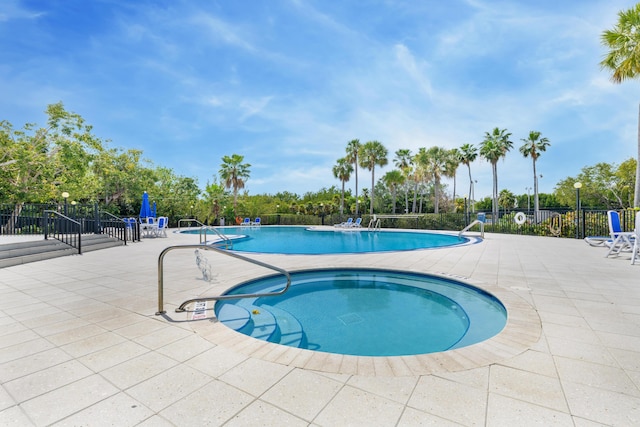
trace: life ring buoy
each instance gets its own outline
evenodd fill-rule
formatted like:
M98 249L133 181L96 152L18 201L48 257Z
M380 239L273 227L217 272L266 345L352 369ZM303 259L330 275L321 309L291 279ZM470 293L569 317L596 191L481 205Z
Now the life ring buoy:
M526 217L524 213L522 212L517 212L514 217L514 220L516 224L521 225L525 223L526 219Z
M553 212L550 217L549 227L551 234L555 237L556 237L560 236L561 232L562 222L562 217L559 213L555 212Z

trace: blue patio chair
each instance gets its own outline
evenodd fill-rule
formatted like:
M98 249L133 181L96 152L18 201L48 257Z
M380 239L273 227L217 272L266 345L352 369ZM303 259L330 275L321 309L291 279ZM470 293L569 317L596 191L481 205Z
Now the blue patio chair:
M353 218L349 217L346 222L343 222L339 224L335 224L335 227L342 227L342 228L346 227L350 227L353 223Z
M632 250L631 265L635 264L636 257L640 257L640 243L639 245L640 237L640 211L637 211L635 218L635 229L634 242Z
M632 240L634 240L635 232L623 232L621 226L619 212L611 210L607 212L609 228L611 238L611 242L606 243L610 250L606 253L606 258L613 253L618 254L623 251L631 251L634 244Z
M159 217L158 219L157 226L154 231L156 236L158 237L162 236L163 237L167 237L166 230L168 222L168 218L166 217Z

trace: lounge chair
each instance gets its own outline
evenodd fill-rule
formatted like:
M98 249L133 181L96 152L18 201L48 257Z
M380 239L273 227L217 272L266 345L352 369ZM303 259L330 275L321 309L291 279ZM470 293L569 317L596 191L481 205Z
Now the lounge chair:
M353 218L349 217L346 222L343 222L339 224L335 224L335 227L343 227L341 228L350 227L352 224L353 226Z
M166 230L168 223L168 218L166 217L159 217L157 223L157 225L154 231L155 235L158 237L162 236L163 237L167 237Z
M631 265L635 264L636 257L640 257L640 211L637 211L635 218L635 233L631 259Z
M261 219L260 217L256 217L253 223L254 226L260 226L261 224Z
M633 244L632 240L635 235L635 232L623 232L621 226L619 212L611 210L607 212L611 241L610 243L605 243L609 246L609 250L606 255L606 258L613 253L617 255L622 251L631 251Z
M361 226L362 218L360 217L355 220L351 227L354 228L360 228Z
M240 224L243 226L247 226L251 225L251 219L247 217L248 218L245 218L243 222Z
M609 244L612 243L611 237L607 236L588 236L584 238L585 242L591 246L598 247L606 247L608 243Z

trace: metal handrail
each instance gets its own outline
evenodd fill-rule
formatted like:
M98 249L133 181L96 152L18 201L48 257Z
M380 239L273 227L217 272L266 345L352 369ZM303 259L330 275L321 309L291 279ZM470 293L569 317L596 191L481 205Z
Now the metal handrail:
M481 237L484 238L484 222L479 220L475 220L472 222L462 230L458 233L460 238L463 234L465 232L472 228L474 225L478 224L480 225Z
M100 211L100 214L111 218L119 224L122 223L124 226L115 228L120 228L125 231L122 233L108 233L109 236L117 239L121 241L126 245L127 243L127 229L129 224L123 219L109 212L105 211ZM104 233L104 228L106 227L101 227L103 235ZM132 242L134 239L132 235Z
M214 227L208 226L202 226L199 233L200 239L200 244L206 244L207 232L209 230L213 231L217 234L219 238L225 242L224 247L228 249L232 248L233 244L232 240L229 237L222 233ZM202 238L204 233L204 239Z
M190 299L182 303L175 311L178 312L185 312L185 306L193 302L200 301L222 300L248 298L255 298L282 295L288 290L291 284L291 277L289 272L285 270L260 261L256 260L231 252L210 246L190 244L191 245L183 245L171 246L164 249L159 256L158 261L158 311L154 314L158 315L165 314L163 296L163 263L165 255L171 251L179 249L197 249L210 250L260 266L273 270L284 275L288 281L282 290L276 292L247 294L227 295Z
M43 210L42 227L44 234L44 239L47 240L50 234L55 239L60 241L78 250L78 254L82 254L81 249L81 223L56 211L50 210ZM62 220L64 225L64 230L60 230L54 226L54 232L52 235L49 231L49 219L48 214L52 214ZM77 226L77 232L69 233L68 224L72 224ZM73 239L66 237L70 235L77 236L77 244L74 244Z

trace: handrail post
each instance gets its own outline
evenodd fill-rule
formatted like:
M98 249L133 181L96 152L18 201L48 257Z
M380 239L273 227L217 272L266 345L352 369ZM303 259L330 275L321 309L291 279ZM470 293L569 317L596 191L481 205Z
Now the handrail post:
M159 257L158 264L158 311L154 314L158 315L165 314L163 299L163 262L165 254L172 248L170 247L164 249L161 253Z
M176 309L176 313L185 311L184 307L188 304L195 301L212 300L223 300L245 298L253 298L282 295L291 287L291 277L289 272L278 267L234 253L217 248L205 245L188 244L184 245L171 246L164 249L159 256L158 261L158 311L154 314L158 315L165 314L163 296L163 263L165 255L170 251L176 249L201 249L214 251L221 254L249 262L250 263L273 270L285 276L288 281L282 290L275 292L246 294L221 295L213 297L202 297L185 301Z

